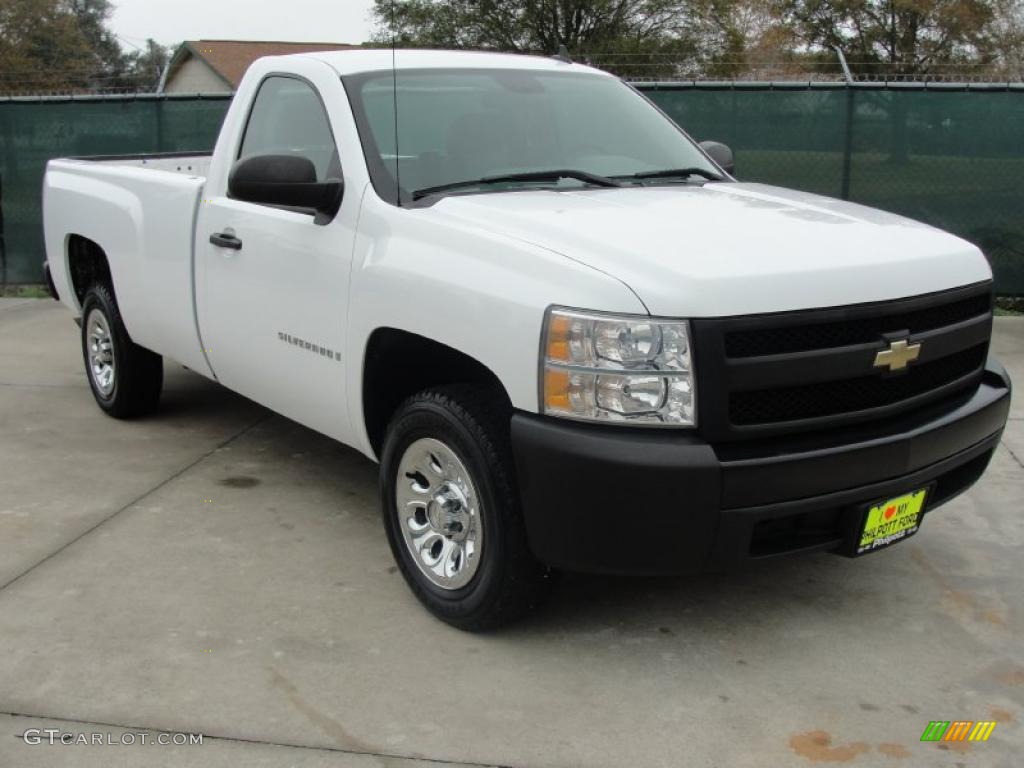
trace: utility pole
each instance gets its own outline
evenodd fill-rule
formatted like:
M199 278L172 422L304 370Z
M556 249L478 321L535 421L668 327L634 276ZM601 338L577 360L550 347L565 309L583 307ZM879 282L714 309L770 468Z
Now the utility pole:
M846 59L841 49L836 45L834 49L837 55L843 71L846 85L845 122L843 156L842 164L840 198L847 201L850 196L851 172L854 115L855 107L854 81Z
M833 46L834 49L838 57L844 76L845 80L848 85L854 82L852 75L845 57L839 46Z

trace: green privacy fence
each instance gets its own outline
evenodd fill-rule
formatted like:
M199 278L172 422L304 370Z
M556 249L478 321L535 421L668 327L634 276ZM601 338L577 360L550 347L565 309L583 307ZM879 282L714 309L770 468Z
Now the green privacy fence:
M43 242L41 208L41 184L46 162L55 157L183 151L207 151L212 148L230 100L227 96L175 98L171 97L130 96L63 99L22 99L0 100L0 257L0 284L39 283L42 279Z
M999 293L1024 295L1024 86L891 84L777 83L644 83L638 86L697 139L717 139L734 147L738 177L845 198L910 216L956 233L980 245L993 263ZM50 157L212 149L229 97L117 97L88 99L0 101L0 253L3 283L39 282L43 255L40 203L41 179L46 160Z
M994 267L998 293L1024 295L1024 85L985 85L782 83L675 83L643 86L649 97L698 140L713 139L729 144L735 151L738 177L839 197L912 217L953 232L981 246Z

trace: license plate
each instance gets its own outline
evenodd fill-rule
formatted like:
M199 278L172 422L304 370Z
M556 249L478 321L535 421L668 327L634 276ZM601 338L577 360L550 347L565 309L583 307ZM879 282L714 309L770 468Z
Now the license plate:
M927 488L918 491L888 500L870 507L867 512L856 552L859 555L872 552L898 542L916 533L919 528L927 492Z

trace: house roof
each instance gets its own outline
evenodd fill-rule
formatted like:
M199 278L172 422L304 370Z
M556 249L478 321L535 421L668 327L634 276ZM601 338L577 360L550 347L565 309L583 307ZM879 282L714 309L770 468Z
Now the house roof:
M233 90L237 88L245 72L253 61L264 56L269 56L352 49L360 46L341 43L221 40L185 41L179 48L169 65L168 77L173 76L174 72L189 55L196 56L202 60Z

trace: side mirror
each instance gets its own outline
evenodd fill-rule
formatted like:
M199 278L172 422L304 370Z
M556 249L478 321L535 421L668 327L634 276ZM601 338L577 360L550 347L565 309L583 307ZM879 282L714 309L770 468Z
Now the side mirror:
M699 146L724 170L731 175L735 175L735 164L733 152L728 146L722 143L713 141L702 141Z
M331 219L338 211L343 197L344 185L340 179L331 179L321 182L317 181L316 167L308 158L297 155L256 155L238 160L230 173L228 184L229 196L235 199L254 203L307 209Z

